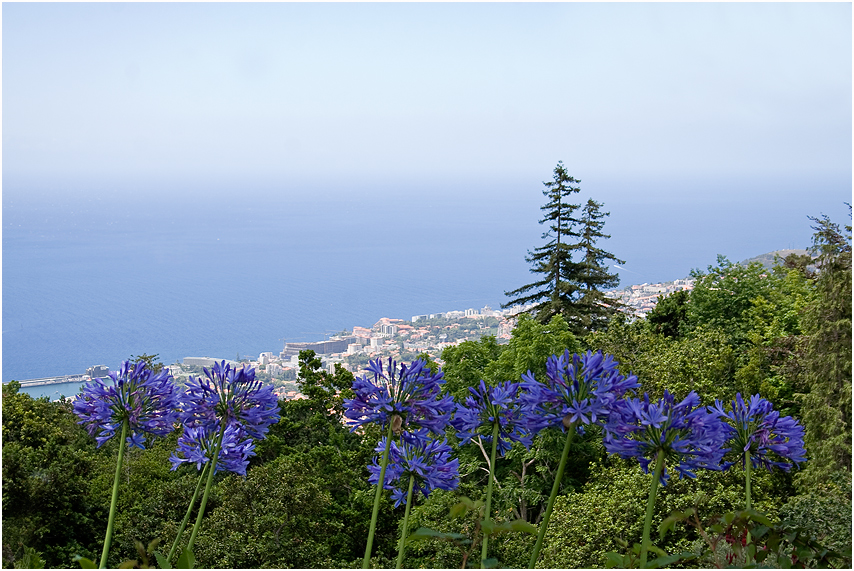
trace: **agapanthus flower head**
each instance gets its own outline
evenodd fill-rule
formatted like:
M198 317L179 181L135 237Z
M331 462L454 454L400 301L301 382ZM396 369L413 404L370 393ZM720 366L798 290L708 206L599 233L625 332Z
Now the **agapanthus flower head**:
M773 410L773 405L758 394L753 395L746 404L738 392L729 409L725 410L722 403L716 399L714 407L709 407L709 411L724 421L725 431L733 452L739 454L744 468L744 453L748 452L754 469L762 466L768 469L775 467L789 471L793 463L797 464L806 460L804 442L805 429L791 416L781 417L778 411ZM729 463L724 466L729 467L733 463Z
M640 383L635 375L624 376L617 371L618 364L611 355L605 355L601 352L571 355L567 349L561 356L553 355L548 358L546 365L546 382L539 382L530 371L522 376L522 401L528 429L534 434L547 427L558 427L564 430L572 423L578 423L579 427L588 424L603 424L617 401L630 389L637 388Z
M280 420L278 398L273 392L272 387L255 380L255 368L233 367L224 361L215 363L211 369L204 368L205 376L196 378L191 376L186 384L181 420L191 428L203 428L209 432L218 432L223 421L229 426L234 425L239 426L248 436L258 439L264 437L270 425Z
M512 442L521 442L527 449L532 444L532 436L526 427L526 419L519 403L521 384L507 381L492 387L488 387L482 379L478 388L469 387L470 394L466 399L464 404L457 404L456 412L451 424L457 431L462 445L479 436L491 445L494 423L498 422L499 430L497 450L501 457L512 448Z
M97 378L83 385L81 392L74 401L73 411L81 420L77 423L84 425L91 436L95 437L99 447L121 429L125 419L129 422L128 444L144 449L144 435L165 436L172 432L178 416L177 409L180 404L180 389L175 385L167 367L154 375L142 360L133 365L124 360L118 371L108 371L109 381Z
M441 371L433 373L424 360L413 361L409 366L402 363L398 366L390 357L385 370L381 360L372 360L366 370L368 374L355 378L352 387L356 397L344 401L345 415L352 430L368 423L376 423L382 427L391 421L397 433L403 430L412 431L425 428L437 434L443 432L450 418L454 405L452 397L441 394L441 385L445 382Z
M693 390L682 402L676 403L673 396L665 390L663 398L651 403L647 394L641 399L634 398L617 401L605 425L604 445L607 451L625 458L637 458L645 473L649 473L649 465L661 449L665 454L665 465L660 481L664 486L669 478L666 467L668 462L674 465L679 476L696 477L695 470L699 468L722 470L721 460L729 448L725 448L727 432L724 425L717 415L700 406L699 396Z
M172 470L176 470L182 463L195 464L199 471L212 457L219 431L211 431L203 426L196 428L185 427L182 435L179 439L177 449L169 459L172 464ZM224 432L214 472L224 469L245 476L247 467L249 463L248 458L255 455L253 439L246 434L237 424L227 426Z
M406 503L410 474L415 476L414 490L423 494L426 499L434 489L453 490L459 486L459 461L451 456L452 450L445 439L440 440L430 437L429 429L421 429L414 432L404 432L399 442L392 441L389 448L389 460L384 479L383 487L392 491L391 497L395 502L395 507ZM386 440L384 436L375 449L379 454L368 467L370 473L369 481L372 485L378 483L381 469L379 462L386 445Z

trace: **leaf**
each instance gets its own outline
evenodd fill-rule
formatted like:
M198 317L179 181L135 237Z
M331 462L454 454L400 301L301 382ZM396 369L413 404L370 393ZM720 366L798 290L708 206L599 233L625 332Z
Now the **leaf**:
M164 555L163 555L158 551L154 551L153 553L160 568L163 569L172 569L171 565Z
M750 516L752 520L769 528L773 527L774 525L768 517L764 514L751 510Z
M447 533L421 527L407 537L407 542L434 538L439 539L469 543L470 541L466 535L458 533Z
M77 562L81 568L88 569L97 569L97 565L91 560L87 558L77 555L75 555L72 560L73 562Z
M195 558L193 552L190 550L185 548L182 552L175 566L176 569L193 569L195 564Z
M450 517L455 518L460 516L466 513L470 508L467 504L463 502L459 502L450 508Z
M118 569L132 569L136 567L138 562L136 561L138 560L126 560L121 563L118 567Z
M498 566L498 562L497 558L490 558L482 560L482 568L495 568Z
M493 533L495 525L491 520L483 520L481 523L481 528L484 534L489 535Z
M683 552L683 553L668 555L657 558L647 563L647 568L660 568L665 567L675 562L685 559L691 559L696 557L694 553Z
M523 519L520 518L509 522L503 522L500 524L494 526L492 533L516 531L514 532L523 532L536 535L538 531L537 527Z
M672 514L663 520L659 527L660 539L664 539L667 532L675 528L675 524L680 521L684 519L682 513L678 512Z
M606 552L605 554L608 560L609 567L620 568L626 568L626 558L622 555L618 553L614 552Z

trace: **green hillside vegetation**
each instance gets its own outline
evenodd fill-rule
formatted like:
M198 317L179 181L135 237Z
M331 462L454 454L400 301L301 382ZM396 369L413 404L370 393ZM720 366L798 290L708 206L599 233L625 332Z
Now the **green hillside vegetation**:
M498 344L493 336L464 342L443 352L446 393L462 399L482 379L489 385L519 378L529 370L540 378L550 354L591 350L614 355L623 374L637 374L643 392L657 399L667 390L678 398L696 390L705 406L758 392L784 414L800 419L806 430L807 461L790 472L757 470L752 481L753 508L767 515L774 528L836 551L828 561L841 569L851 567L851 234L825 218L813 219L815 273L795 253L768 270L760 263L735 264L722 257L704 271L694 271L695 289L663 300L646 318L629 321L619 313L582 334L558 312L546 321L522 314L509 344ZM195 548L197 568L355 568L361 565L374 497L367 470L380 436L375 425L353 433L342 423L343 399L350 395L353 375L339 367L333 375L320 370L319 360L309 352L301 355L300 390L308 399L279 402L281 419L257 446L245 477L218 472ZM4 567L23 567L41 559L47 567L72 568L75 554L97 561L104 538L118 442L113 438L100 448L78 423L69 400L54 402L29 397L13 382L2 387L2 558ZM599 428L574 438L538 566L553 568L606 568L608 553L640 541L650 477L636 463L605 453ZM144 562L135 542L171 545L199 477L193 465L169 470L179 431L142 449L130 448L125 455L110 566L132 560ZM714 551L704 550L714 517L743 508L743 475L738 469L719 472L701 470L696 479L672 477L654 504L653 531L669 514L694 508L704 533L683 520L655 543L668 553L691 552L699 556L674 563L674 567L707 568L733 562L740 539L722 535ZM479 520L473 510L449 517L450 510L464 499L484 499L486 478L483 455L477 445L455 448L460 464L461 485L455 491L437 491L413 505L408 532L424 527L455 535L410 542L403 567L452 568L480 565L465 538L478 542ZM545 430L528 450L518 443L497 466L491 517L497 522L521 519L536 525L542 519L563 444L562 435ZM371 564L377 567L393 566L404 511L384 495L380 508ZM536 536L511 531L490 538L491 553L501 567L526 567ZM807 550L794 559L789 551L769 556L763 564L781 567L826 560ZM450 428L447 437L453 446L458 440Z

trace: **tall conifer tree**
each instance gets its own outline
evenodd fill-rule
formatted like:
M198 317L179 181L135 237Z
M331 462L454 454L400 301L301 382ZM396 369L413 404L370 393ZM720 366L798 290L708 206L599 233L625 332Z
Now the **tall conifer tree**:
M582 210L579 248L581 259L579 265L578 280L580 284L580 297L577 304L577 309L583 328L590 331L603 328L621 305L618 300L606 297L601 289L616 287L619 283L619 276L609 272L609 260L619 264L626 263L596 245L598 240L611 238L603 232L605 219L611 213L601 211L602 204L590 198Z
M604 260L612 259L620 263L613 255L596 247L596 240L610 237L603 233L604 219L609 214L600 212L601 204L590 200L578 216L582 204L572 204L571 196L580 192L580 181L570 176L561 161L555 167L552 181L544 182L543 194L549 200L540 209L546 214L538 223L549 225L542 237L546 244L528 252L525 260L532 265L530 272L543 276L540 280L505 293L511 300L501 306L505 308L520 305L535 304L529 311L542 323L548 323L554 315L562 315L574 333L581 334L601 326L617 307L600 292L599 288L616 286L618 277L607 273L607 265L601 266ZM575 262L573 253L577 254Z
M806 332L805 346L806 351L802 361L806 375L807 393L801 395L803 422L806 429L805 442L810 459L802 476L803 483L809 485L828 480L835 471L851 471L852 453L852 262L851 225L847 225L844 232L825 215L821 218L809 217L815 223L812 252L818 271L816 282L818 297L807 309L804 321Z

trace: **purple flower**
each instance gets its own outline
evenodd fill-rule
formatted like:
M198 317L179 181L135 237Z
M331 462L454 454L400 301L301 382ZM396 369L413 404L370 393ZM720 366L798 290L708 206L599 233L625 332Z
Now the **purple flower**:
M526 427L526 422L521 408L518 403L521 384L506 381L496 386L488 388L482 379L478 388L469 387L470 394L463 405L457 404L456 414L451 423L456 430L463 446L478 435L491 444L494 423L499 422L499 436L497 446L498 454L502 456L513 447L510 441L521 442L527 449L532 444L532 437Z
M789 416L781 418L779 412L774 411L771 403L757 394L752 396L746 404L738 392L735 400L731 402L730 411L725 411L720 401L716 400L714 406L709 408L710 412L724 421L725 433L735 452L741 456L742 466L744 466L744 452L749 452L753 468L762 466L770 470L775 466L789 472L792 465L805 461L804 437L805 431L798 421ZM726 469L733 463L726 463Z
M431 438L427 429L421 429L411 433L403 433L400 443L392 441L389 450L389 462L385 474L383 487L392 491L391 497L395 502L394 508L406 503L410 474L415 476L414 491L420 491L426 498L434 489L455 490L459 483L459 460L450 457L452 450L445 439L441 441ZM381 469L378 455L368 467L370 474L369 481L372 485L378 483ZM381 456L385 449L386 440L384 436L375 449Z
M186 384L186 392L184 398L181 419L187 427L204 429L208 433L218 433L223 421L228 426L237 426L250 437L259 439L264 437L270 425L279 420L278 399L270 386L265 386L259 381L255 381L255 370L251 368L233 368L223 361L214 364L211 370L204 369L205 377L191 377Z
M355 398L344 400L345 414L352 431L365 423L377 423L383 428L392 416L400 418L400 426L395 427L396 432L403 430L415 431L421 428L426 428L437 434L443 432L453 410L453 399L449 396L441 396L441 385L445 382L442 371L434 374L428 367L425 362L420 360L412 362L409 367L402 363L398 371L397 363L389 358L387 371L384 371L381 360L371 361L366 370L373 375L373 379L367 375L355 379L352 387L355 394Z
M103 379L95 379L84 385L73 406L74 413L81 419L78 423L84 425L91 436L95 437L99 447L121 429L124 421L128 420L130 434L127 438L127 443L144 449L144 433L159 436L165 436L172 432L178 415L176 410L180 404L180 390L174 383L168 369L164 368L154 376L142 360L132 367L128 361L124 361L118 371L111 371L107 374L113 383L107 385Z
M182 463L195 464L198 470L209 461L214 449L218 435L218 431L210 431L203 427L195 428L185 427L182 435L178 441L178 448L169 459L172 464L172 470L176 470ZM215 472L222 469L246 476L246 469L249 463L248 458L255 455L254 448L254 442L238 425L229 425L224 431Z
M650 403L648 395L644 394L643 400L634 398L617 402L605 426L604 444L607 451L625 458L637 458L645 473L649 473L649 464L661 449L665 452L665 465L660 481L664 486L669 478L666 468L667 461L674 463L680 476L696 477L694 471L698 468L722 470L721 460L729 448L725 448L727 433L725 426L716 414L709 413L705 407L700 407L700 398L693 390L681 403L675 404L673 396L665 390L664 397L657 402Z
M583 356L571 355L567 349L562 356L553 355L548 358L546 366L546 383L538 382L530 371L522 377L522 397L528 430L534 434L547 427L560 427L563 432L571 423L588 424L604 424L615 402L621 398L627 390L640 387L636 375L624 376L617 371L618 364L611 355L605 355L601 352L593 353L589 351Z

